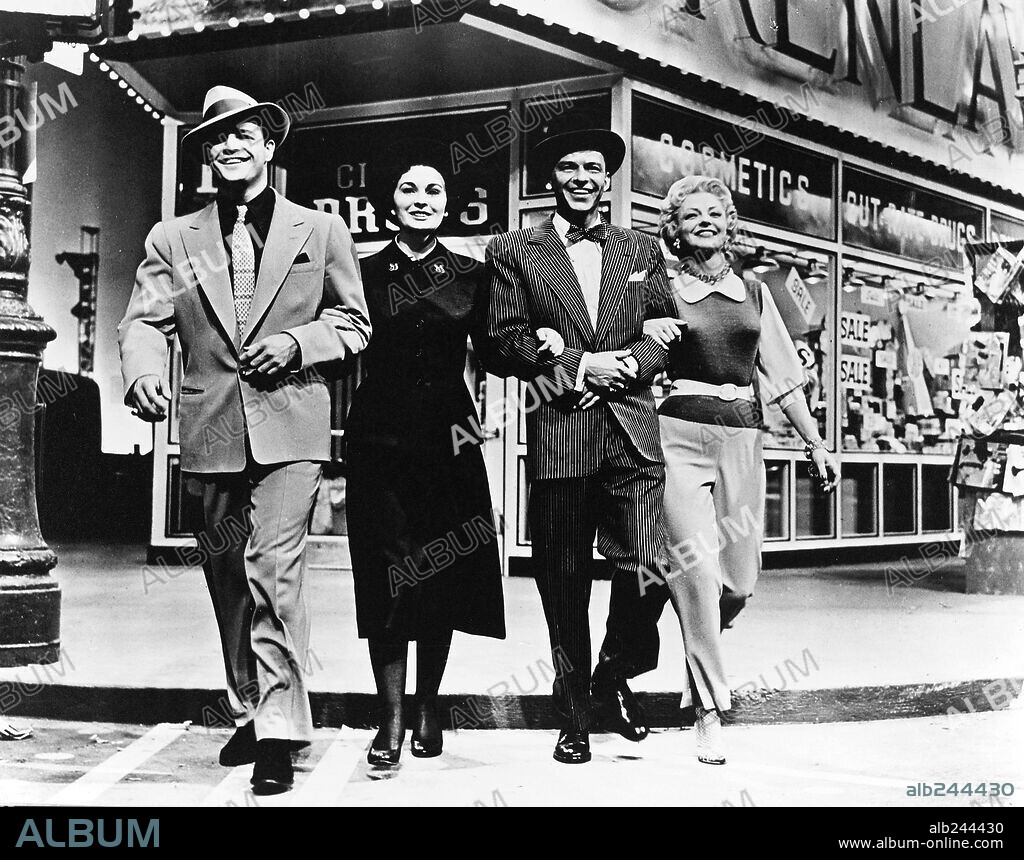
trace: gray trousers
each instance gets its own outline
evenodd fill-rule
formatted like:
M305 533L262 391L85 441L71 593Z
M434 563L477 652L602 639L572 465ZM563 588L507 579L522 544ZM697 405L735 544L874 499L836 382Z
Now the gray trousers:
M296 462L264 466L250 462L246 472L189 475L189 490L202 498L202 522L196 524L196 537L204 557L203 567L217 618L227 676L227 701L237 726L254 720L257 737L309 742L312 737L311 711L303 676L308 657L309 627L307 597L303 587L307 530L321 475L321 465L314 462Z
M722 654L722 629L728 626L752 594L760 571L766 482L759 429L726 427L661 416L660 423L666 466L663 523L667 541L660 563L682 628L689 682L684 688L682 707L698 704L709 710L727 711L732 705Z

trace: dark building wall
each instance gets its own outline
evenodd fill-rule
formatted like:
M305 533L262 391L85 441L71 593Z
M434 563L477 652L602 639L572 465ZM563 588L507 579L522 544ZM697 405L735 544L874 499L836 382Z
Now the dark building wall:
M39 96L46 92L58 107L62 100L60 86L64 82L76 105L65 94L63 115L55 107L53 119L43 110L44 123L37 130L38 177L33 190L32 243L29 302L58 333L44 354L44 367L77 372L77 320L69 311L77 301L78 283L69 267L56 264L55 253L78 250L81 225L100 227L100 255L95 378L100 390L103 452L129 453L137 443L143 452L151 449L151 430L122 406L116 327L125 309L148 230L160 218L163 127L88 58L81 77L41 62L30 67L28 79L37 83Z

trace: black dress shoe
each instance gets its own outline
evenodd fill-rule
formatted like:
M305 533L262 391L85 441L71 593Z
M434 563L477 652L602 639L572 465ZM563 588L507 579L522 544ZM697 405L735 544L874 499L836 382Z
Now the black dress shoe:
M262 739L257 742L255 763L252 777L253 793L257 795L269 795L278 794L289 790L294 782L294 775L291 754L292 745L290 741L281 739Z
M402 743L404 739L404 728L397 739L397 745L393 745L394 739L386 726L381 726L376 735L367 754L367 762L373 767L393 767L399 763L402 749Z
M594 709L603 728L617 733L628 740L638 742L646 738L650 732L643 709L623 678L610 677L598 667L595 671L592 687Z
M560 763L572 764L585 763L591 761L591 756L588 733L574 730L562 730L554 749L553 758Z
M238 728L229 740L221 750L219 756L219 762L222 766L234 767L255 762L257 742L254 723L250 722Z
M439 716L436 710L436 704L425 705L421 704L418 709L417 721L412 733L410 749L413 756L419 758L437 757L441 755L443 746L443 739Z

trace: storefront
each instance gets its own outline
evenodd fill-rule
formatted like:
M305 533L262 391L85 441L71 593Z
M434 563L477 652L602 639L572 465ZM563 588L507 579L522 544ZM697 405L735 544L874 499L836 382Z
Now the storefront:
M461 192L459 209L446 221L446 243L480 258L492 232L538 223L554 206L542 178L530 173L527 152L548 119L570 110L598 117L632 144L605 202L612 221L655 231L659 201L673 179L699 171L720 177L732 188L742 220L741 268L768 284L804 362L806 392L824 438L842 454L843 481L836 495L822 496L808 475L800 444L780 414L768 414L766 551L923 543L956 538L956 497L947 480L960 430L958 349L981 315L965 279L964 243L989 238L1024 238L1024 139L1010 44L1023 44L1021 11L995 3L907 4L882 0L725 0L668 4L633 0L563 0L552 2L214 2L135 0L141 15L133 38L97 51L165 115L164 214L192 212L213 190L199 165L179 164L177 145L209 85L225 82L286 105L297 121L273 180L293 201L342 214L364 254L380 248L390 234L380 201L381 157L389 141L405 137L445 140ZM466 373L481 406L495 507L503 515L506 570L530 556L526 518L524 390L514 381L481 376L470 363ZM165 548L185 543L174 421L156 431L152 545ZM344 557L344 468L331 470L313 526L337 557ZM355 365L336 389L336 436L343 439L345 403L359 376Z

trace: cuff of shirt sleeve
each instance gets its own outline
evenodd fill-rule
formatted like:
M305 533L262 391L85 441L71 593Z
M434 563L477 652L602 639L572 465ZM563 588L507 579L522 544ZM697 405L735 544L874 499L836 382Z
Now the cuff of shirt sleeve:
M774 402L780 409L784 409L803 397L803 391L801 387L796 387L777 398Z
M296 355L291 360L288 365L290 367L302 367L302 347L297 337L290 331L285 330L283 333L289 336L293 340L296 345Z
M581 357L577 374L575 388L576 392L582 392L584 388L585 373L588 359L593 354L585 351Z

